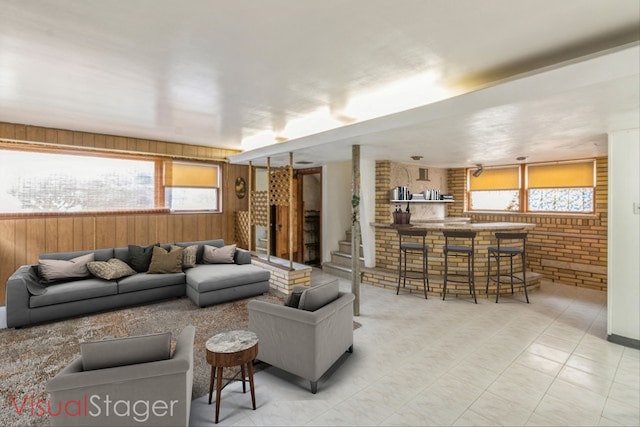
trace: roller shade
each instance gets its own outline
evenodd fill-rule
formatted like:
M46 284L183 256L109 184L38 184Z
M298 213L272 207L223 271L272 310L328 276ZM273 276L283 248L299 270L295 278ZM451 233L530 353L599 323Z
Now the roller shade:
M519 188L519 167L513 167L489 169L485 168L480 177L474 177L470 169L468 174L469 178L469 190L513 190Z
M191 163L165 162L165 170L164 172L165 186L178 187L188 187L211 188L218 187L218 181L219 169L217 165L208 165Z
M554 188L577 187L594 187L595 183L595 172L594 161L589 161L585 162L578 162L538 165L529 165L527 168L527 188Z

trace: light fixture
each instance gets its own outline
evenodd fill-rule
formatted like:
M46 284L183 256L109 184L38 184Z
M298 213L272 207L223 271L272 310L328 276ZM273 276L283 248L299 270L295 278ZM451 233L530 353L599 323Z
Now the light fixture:
M484 169L483 168L482 164L477 164L476 167L477 169L471 174L475 177L478 178L482 174Z
M518 161L523 161L527 159L527 157L525 156L520 156L515 159Z
M416 161L420 160L424 157L420 155L414 155L409 157L412 157L410 158Z

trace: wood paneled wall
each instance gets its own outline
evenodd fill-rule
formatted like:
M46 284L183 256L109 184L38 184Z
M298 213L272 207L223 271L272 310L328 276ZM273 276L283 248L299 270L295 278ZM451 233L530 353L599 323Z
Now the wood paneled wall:
M129 244L146 244L223 238L226 242L233 243L235 239L235 211L247 210L247 197L240 199L235 196L234 185L236 177L241 176L248 180L248 167L238 165L231 165L224 163L222 167L222 213L181 214L159 213L75 215L45 216L0 217L0 304L4 304L6 280L20 265L36 263L40 253L85 250L125 246ZM206 159L219 159L238 152L231 150L141 139L5 123L0 123L0 138L59 144L84 146L107 149L120 149L138 153L165 154Z

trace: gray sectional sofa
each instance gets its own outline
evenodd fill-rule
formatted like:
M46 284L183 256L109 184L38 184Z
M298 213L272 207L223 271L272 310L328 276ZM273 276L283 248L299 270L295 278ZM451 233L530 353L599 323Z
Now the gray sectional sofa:
M247 250L236 249L233 264L202 264L204 245L219 247L225 246L222 239L174 243L183 247L198 245L197 262L195 266L178 273L158 274L140 273L114 280L105 280L94 277L68 281L62 281L43 286L38 264L21 266L8 280L6 288L7 327L17 327L153 301L175 297L187 296L200 307L261 294L269 291L270 272L251 264L251 255ZM114 257L126 262L128 258L128 247L69 252L41 254L40 259L68 260L91 253L95 254L95 261L106 261ZM163 248L169 250L172 244L161 244Z

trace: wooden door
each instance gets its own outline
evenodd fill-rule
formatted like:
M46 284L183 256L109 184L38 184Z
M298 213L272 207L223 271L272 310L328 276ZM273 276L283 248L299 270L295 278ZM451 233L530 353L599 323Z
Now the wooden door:
M289 242L293 239L293 260L298 262L298 237L299 233L297 215L298 217L297 188L298 180L294 177L294 189L291 196L290 203L293 203L293 228L292 239L290 239L289 222L289 206L275 206L274 224L273 231L275 235L274 238L275 246L273 255L279 258L289 259Z

